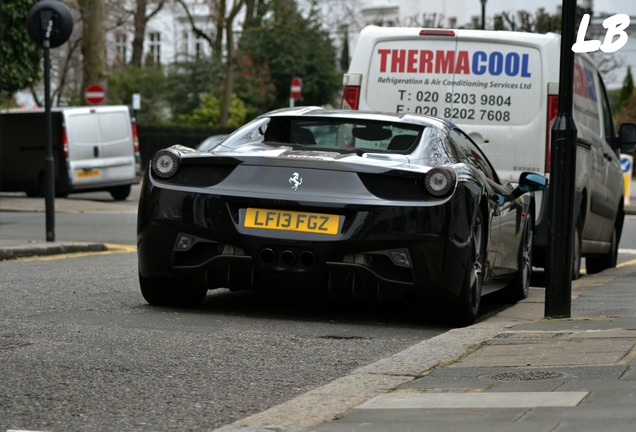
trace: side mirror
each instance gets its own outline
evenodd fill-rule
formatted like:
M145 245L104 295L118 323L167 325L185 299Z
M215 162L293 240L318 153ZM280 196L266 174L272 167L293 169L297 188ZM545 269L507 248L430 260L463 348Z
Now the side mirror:
M636 124L632 123L624 123L620 125L619 140L620 138L620 149L622 153L633 152L636 148Z
M528 172L523 172L520 176L518 185L511 193L507 199L511 200L515 199L527 192L533 192L542 190L546 188L548 184L548 179L542 175L536 173Z
M520 189L522 194L527 192L531 192L538 191L545 189L548 183L548 179L542 175L535 173L527 172L523 172L520 176L519 184L518 189Z

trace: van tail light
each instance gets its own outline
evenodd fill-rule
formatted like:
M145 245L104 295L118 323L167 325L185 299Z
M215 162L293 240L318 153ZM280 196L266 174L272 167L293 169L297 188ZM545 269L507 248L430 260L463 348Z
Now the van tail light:
M546 173L550 173L551 163L551 141L552 125L558 114L558 95L549 95L548 98L547 123L546 155L545 168Z
M360 86L345 86L343 91L343 95L341 107L343 109L357 110L359 102Z
M65 159L68 159L69 155L69 147L68 142L67 133L65 128L62 128L61 135L61 140L62 154Z
M135 122L132 122L132 128L133 142L134 152L139 154L140 150L138 136L137 126Z
M142 162L140 153L140 149L138 135L137 126L134 118L131 123L133 142L133 146L135 161L135 169L136 181L140 181L142 172Z

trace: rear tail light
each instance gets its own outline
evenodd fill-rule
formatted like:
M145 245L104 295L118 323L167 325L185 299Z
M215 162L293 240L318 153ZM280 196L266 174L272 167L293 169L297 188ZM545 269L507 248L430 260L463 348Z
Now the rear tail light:
M139 153L140 151L138 136L137 126L135 122L132 122L133 145L135 153Z
M68 142L67 133L65 128L62 128L61 135L61 140L62 154L65 159L69 157L69 147Z
M551 138L552 124L554 120L558 114L558 95L549 95L548 98L547 123L546 152L545 171L549 174L551 167Z
M153 157L151 163L151 169L156 176L163 179L167 179L174 176L180 168L180 153L177 151L169 149L164 149L157 152Z
M358 109L360 88L359 86L345 86L344 88L341 109L347 109L356 110Z
M436 167L433 168L426 174L424 184L428 193L436 197L442 197L450 194L454 190L456 179L455 172L448 168Z

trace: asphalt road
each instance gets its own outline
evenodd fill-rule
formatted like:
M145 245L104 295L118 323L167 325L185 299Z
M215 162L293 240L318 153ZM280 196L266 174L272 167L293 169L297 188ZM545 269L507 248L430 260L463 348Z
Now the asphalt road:
M345 375L352 370L380 359L448 330L446 324L420 320L422 311L407 305L356 305L328 301L295 293L260 295L253 293L231 293L224 291L209 295L204 306L194 310L151 307L142 300L137 283L136 256L132 253L90 255L72 258L7 261L0 263L0 377L0 432L10 429L64 431L122 431L208 430L224 425L282 402Z

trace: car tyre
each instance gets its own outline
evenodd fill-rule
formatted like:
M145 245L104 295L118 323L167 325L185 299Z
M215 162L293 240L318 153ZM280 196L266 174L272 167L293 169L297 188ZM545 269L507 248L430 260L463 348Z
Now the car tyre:
M115 201L122 201L126 199L130 195L131 191L131 185L124 185L126 186L121 186L115 187L109 190L110 193L112 197Z
M586 272L589 274L594 274L610 268L616 267L618 259L618 236L616 227L614 227L612 232L610 250L606 254L595 256L586 257Z
M145 277L139 274L139 281L142 295L147 302L152 305L163 306L176 306L195 307L200 305L204 300L207 294L207 288L194 285L187 278L167 277Z
M534 236L534 215L528 214L519 249L518 260L518 269L513 280L506 290L510 301L515 302L527 298L529 293L532 271L533 242Z
M481 212L478 213L473 224L470 241L471 255L470 260L467 266L461 293L456 306L455 319L458 324L464 326L471 325L476 321L479 311L481 300L483 280L483 271L485 264L485 231Z

